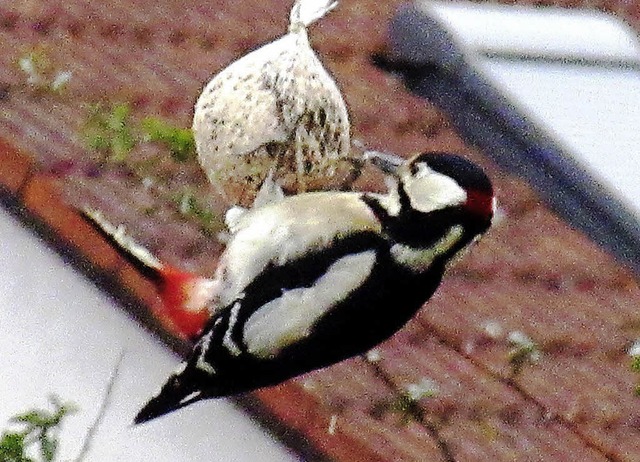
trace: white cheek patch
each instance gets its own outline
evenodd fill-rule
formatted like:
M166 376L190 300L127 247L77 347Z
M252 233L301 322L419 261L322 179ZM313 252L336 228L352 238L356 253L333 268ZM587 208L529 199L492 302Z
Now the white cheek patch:
M404 186L413 208L421 212L426 213L452 206L461 205L467 200L467 195L464 189L459 186L457 182L448 176L441 174L430 169L425 165L421 165L416 175L406 180Z
M259 358L267 359L276 355L284 348L308 336L319 319L333 309L337 304L360 286L370 274L376 259L376 253L373 250L346 256L338 260L328 268L327 272L310 287L294 289L284 292L282 296L262 306L248 319L244 327L244 341L248 352Z

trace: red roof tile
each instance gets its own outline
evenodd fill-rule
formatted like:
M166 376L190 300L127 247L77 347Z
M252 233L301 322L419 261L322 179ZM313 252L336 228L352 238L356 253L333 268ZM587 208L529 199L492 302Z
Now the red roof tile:
M0 139L0 185L8 190L12 193L16 194L21 186L24 184L27 179L28 174L32 168L32 162L30 158L23 153L19 152L10 144L4 140Z
M335 460L465 460L637 460L640 423L640 402L633 392L640 378L629 370L628 345L640 335L638 283L626 269L544 207L523 181L498 169L486 157L464 143L441 112L407 92L398 81L370 65L369 55L385 46L386 23L400 2L346 1L311 31L311 39L344 91L353 122L354 135L371 146L404 154L433 148L463 153L487 168L495 182L505 218L449 276L437 294L408 327L381 347L378 364L358 358L254 394L266 410L304 438L309 446ZM84 105L101 101L130 102L135 117L158 114L181 126L189 126L195 97L211 75L251 48L281 34L286 28L289 4L284 2L177 1L115 1L99 4L85 0L64 2L15 2L0 6L0 41L8 51L0 55L0 183L8 193L17 194L21 185L26 206L98 267L109 271L151 308L158 302L150 286L92 235L63 197L74 204L87 203L102 209L113 222L126 224L129 231L165 260L205 274L212 273L221 244L202 232L198 220L178 213L175 199L190 185L209 206L218 207L195 164L175 164L166 159L151 174L155 184L143 186L143 172L102 163L100 156L86 150L81 130L88 117ZM55 71L70 70L74 73L67 90L58 95L31 89L16 60L41 46ZM541 349L540 360L511 378L507 333L516 329L526 333ZM420 400L418 418L402 424L402 415L393 411L406 386L426 378L438 386L436 396ZM634 24L639 11L621 1L604 6L623 9ZM152 146L132 152L134 162L158 154ZM42 173L29 177L33 162L24 153L31 154ZM64 182L63 193L55 184Z

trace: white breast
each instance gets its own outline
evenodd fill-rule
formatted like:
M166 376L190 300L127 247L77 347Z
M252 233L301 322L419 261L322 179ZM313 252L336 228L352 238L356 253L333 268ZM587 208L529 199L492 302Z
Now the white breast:
M238 220L237 229L221 259L215 278L220 288L218 306L227 306L240 297L248 284L253 281L269 264L279 266L286 265L307 253L328 247L335 239L359 232L366 231L380 232L380 225L372 212L360 199L360 194L354 193L318 192L289 197L276 204L249 211Z

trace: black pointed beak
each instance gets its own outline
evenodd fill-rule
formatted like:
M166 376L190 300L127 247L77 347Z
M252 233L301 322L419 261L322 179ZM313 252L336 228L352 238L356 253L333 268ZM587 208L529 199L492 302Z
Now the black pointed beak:
M139 412L134 419L135 425L144 423L184 407L197 401L207 398L201 391L195 390L191 387L187 387L183 386L178 376L172 376L169 380L163 387L160 392L147 403Z
M393 175L397 175L398 168L405 163L405 159L392 154L375 151L366 151L363 155L364 160L371 163L381 170L385 173Z

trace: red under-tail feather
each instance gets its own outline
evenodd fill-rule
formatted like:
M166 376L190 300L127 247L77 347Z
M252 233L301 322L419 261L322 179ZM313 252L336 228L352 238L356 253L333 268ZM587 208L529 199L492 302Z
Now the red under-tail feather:
M108 222L99 211L85 209L84 215L92 226L106 238L120 254L156 286L161 302L160 308L154 313L172 331L183 338L194 339L199 334L210 316L207 306L213 297L214 287L213 281L190 272L181 270L161 262L145 248L126 235L122 226L117 227Z
M158 271L160 275L156 284L163 303L163 315L169 318L181 334L190 339L197 337L210 315L206 305L209 300L212 284L211 280L200 277L192 273L182 271L164 264Z

